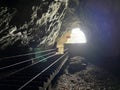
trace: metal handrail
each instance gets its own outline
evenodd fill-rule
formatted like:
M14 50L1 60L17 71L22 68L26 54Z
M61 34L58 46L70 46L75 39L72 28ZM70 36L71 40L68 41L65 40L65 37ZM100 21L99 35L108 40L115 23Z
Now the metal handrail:
M37 57L25 60L26 61L23 61L10 65L3 67L0 68L0 70L6 69L14 66L28 62L39 58L45 56L49 55L53 53L55 53L55 51L53 52L51 52L47 54Z
M53 54L53 55L47 57L38 61L38 62L33 63L35 64L31 64L18 70L8 75L10 76L16 73L26 69L30 67L39 63L42 62L42 61L52 57L56 55L57 54Z
M51 67L64 57L64 56L68 54L68 52L67 52L64 54L59 58L47 67L35 76L28 81L17 90L21 90L30 83L39 76Z
M0 60L7 59L16 58L26 56L35 54L42 53L55 50L56 48L55 49L51 49L42 51L35 52L23 54L12 56L0 58Z

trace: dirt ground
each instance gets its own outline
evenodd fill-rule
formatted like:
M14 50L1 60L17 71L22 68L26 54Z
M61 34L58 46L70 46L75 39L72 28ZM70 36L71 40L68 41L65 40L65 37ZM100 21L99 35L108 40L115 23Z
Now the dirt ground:
M89 63L83 58L79 56L77 56L72 58L71 57L70 62L67 68L66 69L64 74L60 76L57 82L53 87L52 90L120 90L120 84L117 78L116 78L108 72L102 69L101 68Z

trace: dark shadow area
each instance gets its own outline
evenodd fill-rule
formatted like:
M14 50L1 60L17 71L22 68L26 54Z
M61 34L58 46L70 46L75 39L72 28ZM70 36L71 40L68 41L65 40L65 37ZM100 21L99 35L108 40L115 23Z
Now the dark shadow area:
M86 58L88 62L93 63L93 64L98 66L108 71L112 74L118 77L119 79L120 74L119 69L120 71L120 64L119 66L120 60L119 62L120 57L107 57L103 56L100 54L94 49L90 48L91 47L87 45L89 44L67 44L66 43L65 48L68 48L69 49L69 53L70 57L79 56Z

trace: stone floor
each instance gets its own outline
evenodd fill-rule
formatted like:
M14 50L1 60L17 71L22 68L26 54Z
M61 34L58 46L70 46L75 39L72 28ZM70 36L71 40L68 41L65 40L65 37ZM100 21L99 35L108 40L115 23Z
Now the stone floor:
M117 79L108 72L102 69L101 68L89 63L85 61L85 59L78 56L73 58L72 59L71 57L70 62L68 66L66 69L64 74L60 76L56 84L56 85L53 86L52 90L120 90L120 84ZM75 67L76 65L77 69L76 71L74 67ZM79 68L83 67L82 68L82 69ZM77 66L78 65L80 66ZM73 70L75 71L72 71Z

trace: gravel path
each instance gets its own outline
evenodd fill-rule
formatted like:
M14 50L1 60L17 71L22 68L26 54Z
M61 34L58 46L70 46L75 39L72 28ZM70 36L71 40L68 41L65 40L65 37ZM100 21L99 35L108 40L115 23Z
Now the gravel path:
M72 59L71 57L70 62L64 74L60 76L56 84L57 85L54 85L52 90L120 90L120 83L118 83L118 81L115 77L111 75L106 71L105 71L100 68L85 61L85 59L78 56L73 58ZM75 66L77 67L75 71L75 67ZM81 68L82 66L82 70ZM73 69L74 71L72 71Z

